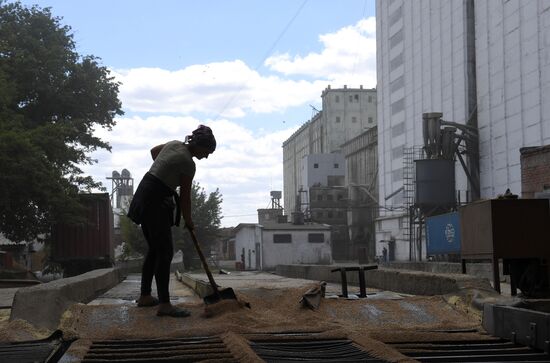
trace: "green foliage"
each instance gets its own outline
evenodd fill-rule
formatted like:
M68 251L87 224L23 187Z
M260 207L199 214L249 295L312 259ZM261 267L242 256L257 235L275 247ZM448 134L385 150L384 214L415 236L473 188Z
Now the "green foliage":
M147 244L143 234L141 228L132 221L127 217L125 212L123 216L120 217L120 228L121 232L122 240L125 244L123 254L124 258L127 258L131 256L145 255L147 251Z
M193 182L191 193L192 216L195 227L195 234L201 246L202 252L207 256L212 242L218 237L221 223L221 210L222 196L218 189L208 195L205 191L198 183ZM194 259L198 258L191 238L186 228L173 228L174 243L176 250L182 250L184 258L184 265L186 269L190 268Z
M100 148L111 150L109 145L93 135L94 128L100 127L110 129L115 125L114 116L123 114L118 96L118 85L110 75L108 69L99 65L98 59L92 56L81 57L76 51L70 27L61 24L61 19L52 16L49 9L42 9L36 6L26 8L18 2L6 3L0 2L0 232L13 241L31 240L49 231L49 227L56 221L72 222L76 220L81 209L76 196L79 190L89 190L102 186L90 177L84 175L79 165L96 163L88 154Z

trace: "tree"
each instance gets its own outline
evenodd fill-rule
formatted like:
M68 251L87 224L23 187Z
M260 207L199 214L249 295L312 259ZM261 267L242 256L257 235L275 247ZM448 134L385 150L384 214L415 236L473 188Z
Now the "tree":
M221 210L222 196L218 189L208 194L200 187L199 183L194 181L192 185L191 194L192 216L195 227L195 233L201 244L201 248L205 248L204 253L209 246L209 243L218 237L221 223ZM145 254L147 250L147 244L139 228L127 217L123 216L121 219L121 232L123 241L128 244L129 248L131 254ZM194 246L187 230L183 228L183 219L181 225L172 229L175 250L181 249L184 254L184 264L188 269L196 255Z
M111 77L108 69L98 64L99 59L93 56L80 56L76 51L70 26L62 25L60 18L52 16L49 8L25 7L18 2L6 4L0 0L0 231L9 239L16 242L32 240L43 234L47 234L51 225L56 221L73 222L78 221L80 206L77 197L78 190L89 190L102 186L90 177L83 175L80 165L96 163L88 154L100 148L110 150L109 144L92 135L98 126L110 130L115 124L115 116L123 114L118 96L118 83Z
M201 245L202 251L206 256L212 242L218 237L221 223L221 204L223 200L222 196L218 189L208 195L205 191L197 182L193 182L191 192L192 214L193 222L195 225L195 234ZM194 245L187 229L180 228L174 230L174 242L176 250L182 249L183 255L183 261L185 269L189 269L194 266L193 261L197 256Z

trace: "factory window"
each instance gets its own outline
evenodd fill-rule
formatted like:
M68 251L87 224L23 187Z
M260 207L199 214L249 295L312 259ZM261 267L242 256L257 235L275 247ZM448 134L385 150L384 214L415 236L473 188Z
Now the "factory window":
M328 193L326 197L327 201L332 201L333 199L333 195L329 194Z
M404 148L403 144L392 149L392 159L397 159L402 157L404 153Z
M339 95L335 95L335 102L338 103L340 102L340 99Z
M338 169L339 168L339 164L337 163L335 163L334 166L335 169Z
M337 217L339 218L343 218L344 216L344 212L342 211L338 211L337 213Z
M356 94L354 96L355 101L358 102L359 102L359 96L360 95Z
M336 118L336 123L340 123L341 121L340 117L338 115Z
M400 89L404 86L404 76L402 75L390 83L390 92L392 92L392 93Z
M319 168L319 167L318 163L314 163L313 167L315 168Z
M405 99L403 98L400 99L396 101L391 104L391 114L393 115L404 110L405 103Z
M352 117L352 123L356 123L357 122L357 118L356 117Z
M371 95L369 95L368 98L368 102L371 103L372 103L373 99Z
M396 22L402 18L402 5L394 11L389 17L389 25L391 26L396 23Z
M324 241L324 234L322 233L308 233L308 242L311 243L323 243Z
M397 124L392 127L392 137L396 137L400 135L404 134L405 130L405 122L402 122Z
M330 211L328 212L327 213L327 217L329 218L333 218L333 213L334 212Z
M323 217L323 213L321 212L317 212L317 218L322 219Z
M354 101L353 100L352 95L349 95L349 101L350 103Z
M392 36L390 38L390 49L401 43L403 40L403 29L400 30Z
M343 198L343 194L338 194L337 196L337 200L342 200Z
M273 243L292 243L292 235L290 234L274 234L273 237Z
M392 182L397 182L403 180L403 169L402 168L392 171Z
M318 194L317 197L317 199L318 201L322 201L322 194Z
M373 123L373 118L372 117L368 117L368 122L369 124Z
M390 60L390 71L392 71L398 67L403 64L403 54L401 51L401 53Z

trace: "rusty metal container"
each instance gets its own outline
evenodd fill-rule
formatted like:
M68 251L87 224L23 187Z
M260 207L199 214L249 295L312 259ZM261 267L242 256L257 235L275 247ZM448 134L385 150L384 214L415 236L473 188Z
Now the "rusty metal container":
M492 199L471 203L459 209L461 224L462 250L462 258L467 259L520 258L550 258L550 233L549 204L547 200L533 199Z
M86 215L87 223L76 225L69 225L60 223L52 227L52 259L57 262L96 260L103 260L107 262L114 258L113 225L113 214L108 193L93 193L80 195L81 201L87 209Z

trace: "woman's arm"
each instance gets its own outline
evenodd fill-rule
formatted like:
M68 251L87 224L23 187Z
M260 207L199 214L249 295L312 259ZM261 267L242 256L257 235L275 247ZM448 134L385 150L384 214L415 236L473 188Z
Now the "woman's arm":
M185 226L190 229L194 229L194 225L192 221L191 212L191 198L192 178L183 174L180 179L180 200L181 212L183 217L185 221Z
M154 147L150 150L151 154L153 160L155 160L158 155L162 149L165 145L166 144L162 144Z

